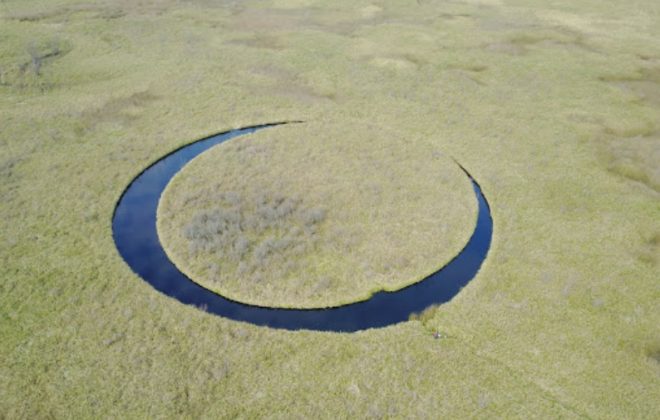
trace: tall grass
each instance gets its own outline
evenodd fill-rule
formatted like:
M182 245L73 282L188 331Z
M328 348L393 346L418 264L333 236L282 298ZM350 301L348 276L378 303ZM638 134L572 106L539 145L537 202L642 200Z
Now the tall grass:
M292 260L313 248L317 239L314 234L326 218L326 210L318 207L306 207L302 199L269 192L264 192L251 196L243 196L234 192L222 192L217 195L217 207L196 212L183 228L182 234L188 242L190 255L204 254L220 261L230 259L237 267L226 271L257 280L272 260ZM225 272L216 266L213 273L216 280L220 279ZM285 276L295 266L291 265L285 266Z

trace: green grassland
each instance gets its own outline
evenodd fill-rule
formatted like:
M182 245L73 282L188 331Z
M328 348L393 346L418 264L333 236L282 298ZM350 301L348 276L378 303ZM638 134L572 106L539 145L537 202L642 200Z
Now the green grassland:
M234 300L263 306L308 307L336 306L365 299L378 290L397 290L422 279L446 264L464 247L475 227L477 204L469 179L457 164L424 139L413 140L410 135L345 121L322 121L271 128L244 139L227 142L198 157L173 178L159 205L158 220L161 241L174 262L192 279Z
M654 0L604 2L556 0L376 1L138 1L6 0L0 2L0 389L0 418L174 417L297 417L658 418L660 386L660 201L658 156L660 144L660 5ZM459 161L478 179L491 205L495 235L488 257L476 278L450 302L396 326L350 334L278 331L219 318L161 295L131 272L115 249L110 229L114 205L131 179L154 160L192 140L232 128L282 120L306 120L310 125L336 123L395 131L404 148L414 148L419 141ZM286 131L306 130L301 123ZM438 329L446 339L430 336Z

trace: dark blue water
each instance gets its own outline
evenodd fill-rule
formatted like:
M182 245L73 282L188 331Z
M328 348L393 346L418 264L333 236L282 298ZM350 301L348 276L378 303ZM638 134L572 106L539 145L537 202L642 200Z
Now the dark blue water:
M478 218L476 228L464 249L446 266L418 283L394 292L378 292L365 301L338 307L323 309L290 309L268 308L243 304L223 297L200 286L178 270L168 258L159 241L156 225L156 213L160 196L171 179L186 163L209 148L232 138L284 123L275 123L234 130L203 139L183 147L159 160L137 176L124 192L116 208L113 220L113 235L118 250L133 271L159 291L184 303L204 308L208 312L232 319L270 327L292 330L300 329L349 332L365 329L382 327L408 320L411 314L420 312L431 305L449 301L476 275L489 250L492 236L492 221L488 205L478 185L466 171L471 180L478 203Z

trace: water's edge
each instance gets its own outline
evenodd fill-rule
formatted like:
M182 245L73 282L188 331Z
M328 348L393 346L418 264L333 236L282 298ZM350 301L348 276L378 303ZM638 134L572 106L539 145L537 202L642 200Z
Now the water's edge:
M475 229L463 250L444 267L419 282L393 292L378 292L367 300L333 308L309 309L269 308L244 304L228 299L200 286L177 269L167 256L159 241L156 225L156 214L160 196L171 179L185 164L211 147L235 137L290 122L279 122L236 129L199 140L182 147L166 155L148 167L131 182L118 201L112 220L113 238L120 254L133 271L159 291L186 304L198 306L211 313L232 319L270 327L292 330L300 329L349 332L386 326L407 320L411 314L420 312L431 305L449 301L476 275L489 250L493 229L489 206L479 186L466 169L459 165L470 179L478 202L478 215Z

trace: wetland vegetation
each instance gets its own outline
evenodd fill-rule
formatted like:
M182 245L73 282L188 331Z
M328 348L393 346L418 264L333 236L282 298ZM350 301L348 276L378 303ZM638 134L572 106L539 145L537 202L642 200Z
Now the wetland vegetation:
M658 183L660 24L657 1L531 0L316 1L312 0L224 1L200 0L4 0L0 2L0 394L0 418L88 417L354 417L659 418L658 393L660 387L659 278L660 214ZM386 143L390 151L410 151L421 145L453 157L470 169L489 199L496 228L489 256L473 281L450 302L397 325L350 334L275 330L218 317L161 295L132 272L115 249L110 226L115 205L131 179L151 162L194 139L234 128L284 120L301 120L328 127L372 127L395 134ZM335 208L293 190L261 187L270 199L299 199L287 223L304 224L304 212L324 209L325 217L316 224L320 232L336 224ZM217 147L182 171L180 183L211 189L203 162L217 164L225 155ZM349 162L361 136L348 132L338 138L345 147L317 157ZM301 125L287 127L272 145L311 138ZM211 207L191 209L172 225L176 234ZM259 205L259 195L240 192L241 205ZM186 260L189 249L185 235L175 248ZM187 192L174 186L168 193L175 202ZM268 143L266 133L253 136L255 145ZM226 193L236 190L223 186L211 192ZM375 225L367 236L383 234Z

